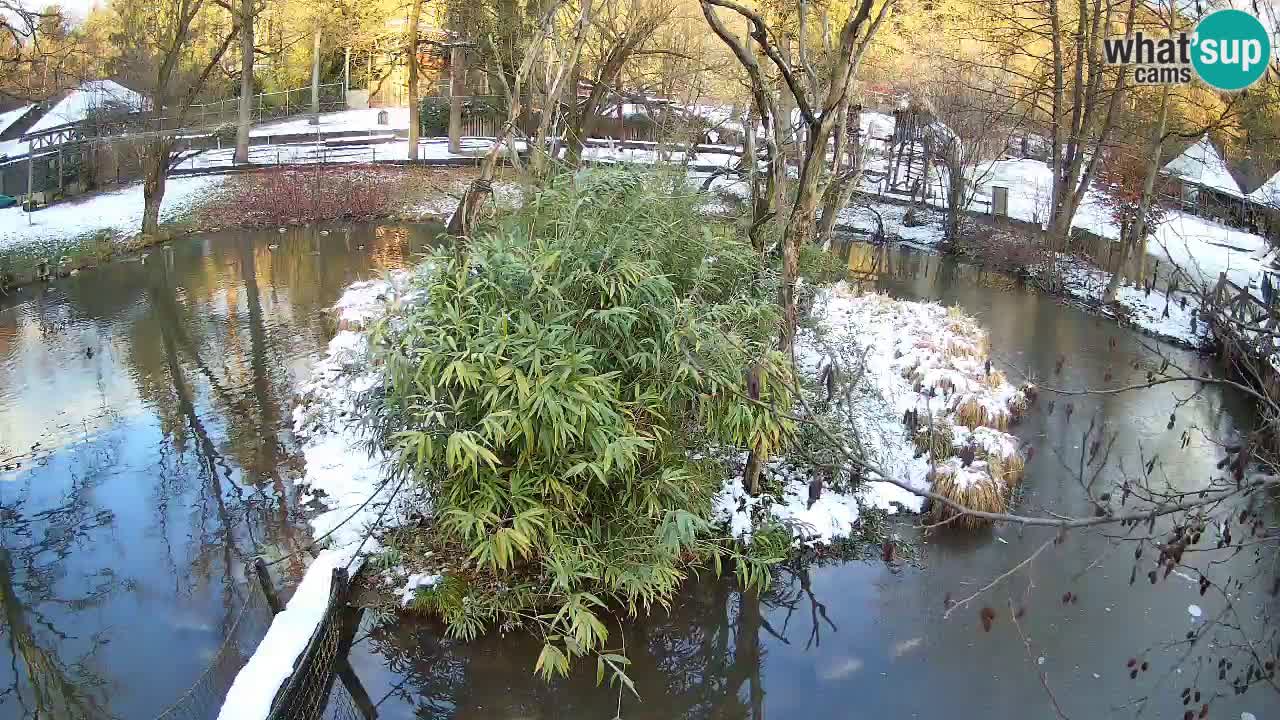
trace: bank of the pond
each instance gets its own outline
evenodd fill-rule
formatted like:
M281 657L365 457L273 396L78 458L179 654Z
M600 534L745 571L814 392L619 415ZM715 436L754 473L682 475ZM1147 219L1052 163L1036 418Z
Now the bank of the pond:
M962 241L948 246L944 242L943 214L937 209L863 196L858 204L841 212L839 229L846 233L845 244L867 238L874 242L897 244L952 256L958 260L1019 277L1043 294L1053 296L1150 336L1195 350L1206 350L1213 341L1206 321L1199 315L1204 289L1188 282L1180 288L1167 285L1157 289L1155 280L1140 286L1126 279L1119 285L1114 303L1102 302L1111 275L1084 257L1049 251L1018 230L968 218L961 225Z
M251 172L169 178L161 211L161 232L150 236L140 233L143 204L141 184L114 191L91 194L28 213L16 206L0 211L0 294L114 261L134 259L156 247L195 234L242 229L284 229L329 223L396 222L438 222L447 220L475 173L474 168L397 165L339 165L300 169L265 168ZM509 204L519 191L509 183L499 182L494 185L499 204Z

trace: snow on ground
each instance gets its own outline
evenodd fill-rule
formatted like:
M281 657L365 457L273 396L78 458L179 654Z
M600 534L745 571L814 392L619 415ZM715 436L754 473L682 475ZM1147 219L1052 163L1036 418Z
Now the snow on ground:
M392 462L379 451L371 450L360 422L359 403L361 397L379 387L383 380L382 371L371 362L366 328L415 297L406 288L411 274L400 270L384 279L353 283L332 308L341 328L330 342L325 356L316 363L309 381L301 388L301 402L293 411L294 433L300 438L307 471L299 484L309 489L305 502L316 498L324 510L310 519L314 538L326 538L332 547L352 549L364 542L364 554L379 549L375 541L366 541L368 527L382 514L398 483L390 482ZM387 512L396 520L395 508Z
M1201 347L1210 340L1207 324L1197 320L1198 296L1184 292L1170 293L1158 290L1147 291L1125 281L1118 289L1116 302L1124 308L1125 319L1130 323L1156 336L1177 340L1193 347ZM1093 303L1103 296L1111 274L1075 258L1063 257L1064 267L1060 268L1065 291L1073 296ZM1116 316L1111 308L1101 307L1102 312L1111 318Z
M942 241L944 230L942 226L943 218L936 210L929 208L917 208L918 224L912 227L905 224L905 216L910 207L893 203L859 202L859 204L849 206L838 212L838 229L853 229L874 236L883 224L883 231L887 237L922 247L934 247Z
M1168 213L1164 222L1155 229L1148 243L1149 251L1183 269L1193 280L1209 284L1216 283L1220 272L1225 272L1232 281L1242 286L1257 285L1268 246L1266 239L1245 231L1232 228L1212 220L1175 210ZM989 200L992 186L1003 186L1009 188L1009 213L1011 217L1041 224L1047 221L1052 180L1050 167L1038 160L1003 160L995 163L979 187L978 193ZM1072 221L1074 226L1114 240L1119 236L1119 229L1112 220L1098 192L1090 189ZM970 209L986 212L986 205Z
M584 159L600 162L616 162L653 165L662 162L678 165L686 161L684 152L673 150L667 153L665 158L660 158L656 149L638 148L619 148L603 146L587 146L583 151ZM739 155L731 153L698 152L688 159L689 163L704 166L733 167L741 161Z
M401 607L407 607L409 603L413 601L419 589L430 588L438 584L444 579L444 575L433 573L412 573L408 577L400 591Z
M324 163L361 163L408 160L408 141L397 140L389 142L352 144L344 143L302 143L254 145L250 147L250 163L258 165ZM480 138L461 138L462 154L449 153L447 138L424 138L419 141L419 159L474 159L484 155L493 144L492 139ZM175 167L180 170L232 168L234 148L222 148L191 153ZM516 146L522 149L522 143Z
M283 119L256 124L250 131L251 136L256 137L277 135L314 134L318 130L323 133L366 131L370 132L407 130L409 126L409 108L371 108L355 109L319 114L319 126L311 124L311 115L301 115ZM388 116L388 124L378 124L377 119L379 113L385 111Z
M1264 238L1174 209L1154 232L1148 247L1152 253L1183 268L1197 282L1213 285L1223 271L1237 285L1257 287L1268 246ZM1008 211L1010 217L1043 225L1048 221L1052 191L1052 171L1046 163L1031 159L1004 159L970 168L970 178L976 185L975 198L969 209L981 213L989 213L993 186L1008 188ZM1216 150L1205 137L1165 166L1167 172L1218 188L1231 195L1243 197ZM1119 237L1119 229L1113 221L1100 192L1090 188L1073 218L1073 226L1113 240ZM860 187L865 193L882 194L880 183L888 169L883 153L883 143L869 146L872 155L866 163L867 172ZM873 138L892 135L895 120L892 116L864 111L861 120L863 134ZM1249 196L1251 200L1280 204L1280 173ZM944 202L937 191L929 203L940 204Z
M932 303L901 302L875 293L854 293L841 283L820 292L814 304L815 327L798 335L796 351L797 371L813 379L834 359L838 372L857 378L850 405L842 404L827 418L848 429L848 442L860 443L862 452L887 475L915 490L929 490L931 474L939 469L977 482L999 483L1002 496L1011 490L987 472L984 457L1013 458L1019 450L1015 437L986 426L968 426L961 409L981 407L989 423L1010 423L1027 401L1024 391L1008 383L1000 373L987 374L986 336L973 319ZM827 487L813 504L808 504L811 474L784 457L769 463L765 476L782 487L781 495L748 496L740 473L728 479L715 501L715 515L736 537L750 537L754 517L764 513L794 528L800 544L824 544L848 535L863 509L920 511L924 498L909 489L873 478L853 495ZM908 412L951 429L954 447L973 446L977 460L967 464L954 455L936 458L918 451L904 419Z
M56 204L29 214L17 206L0 209L0 252L15 250L38 251L45 247L51 252L61 252L67 245L81 237L103 231L111 232L117 238L129 236L140 230L143 210L142 184L136 184L120 190L94 194ZM168 178L161 208L161 222L179 219L224 181L222 176Z
M1150 250L1170 261L1192 276L1211 286L1216 283L1220 273L1226 273L1230 280L1243 288L1252 285L1257 289L1264 259L1270 248L1266 239L1245 231L1232 228L1212 220L1184 213L1170 213L1166 221L1157 228L1152 239L1148 241Z

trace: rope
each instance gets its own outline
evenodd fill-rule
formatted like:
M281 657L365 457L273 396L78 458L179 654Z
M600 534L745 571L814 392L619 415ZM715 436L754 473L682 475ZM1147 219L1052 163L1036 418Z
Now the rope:
M348 562L346 569L349 571L352 565L359 556L361 551L367 542L372 536L376 529L380 526L385 515L404 483L404 480L408 477L408 473L401 473L399 481L376 518L373 525L366 534ZM383 484L384 487L389 478Z
M314 549L322 542L352 519L368 505L390 482L392 478L388 477L380 484L370 496L338 524L325 533L314 539L308 544L273 561L265 563L268 568L293 557L304 551L309 552ZM395 495L393 492L392 498L388 498L388 506Z

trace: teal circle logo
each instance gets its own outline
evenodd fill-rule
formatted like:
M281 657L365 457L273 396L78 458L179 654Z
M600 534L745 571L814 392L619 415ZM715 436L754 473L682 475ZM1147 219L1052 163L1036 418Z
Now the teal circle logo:
M1235 8L1214 11L1202 19L1196 29L1191 56L1192 63L1199 77L1208 84L1220 90L1231 91L1243 89L1253 84L1265 73L1272 58L1272 50L1270 38L1264 25L1253 15Z

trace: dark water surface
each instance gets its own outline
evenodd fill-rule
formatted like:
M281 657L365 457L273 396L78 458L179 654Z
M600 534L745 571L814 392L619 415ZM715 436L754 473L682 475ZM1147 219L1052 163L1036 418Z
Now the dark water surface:
M218 233L175 241L136 261L116 263L0 300L0 511L0 717L152 719L193 685L216 656L245 599L244 562L255 554L278 555L298 547L307 532L292 487L299 470L288 429L293 393L330 334L320 310L332 304L346 284L411 262L435 233L431 228L357 227L350 229ZM235 672L241 653L235 652L215 669L223 678ZM179 709L205 710L216 698L193 698ZM276 567L287 577L303 568L285 563Z
M258 553L276 557L305 541L305 521L291 484L300 471L287 428L293 393L330 334L321 312L349 282L406 264L433 231L362 227L351 232L223 233L174 243L140 262L116 264L0 301L0 462L20 465L0 473L0 644L0 717L153 718L193 684L217 654L244 604L244 561ZM739 593L731 582L707 578L689 583L672 609L615 627L611 643L629 654L640 701L616 687L596 687L593 662L550 686L531 675L539 647L527 637L490 635L467 645L444 638L435 622L409 620L359 640L351 662L383 718L748 718L1052 718L1055 714L1036 671L1041 670L1065 714L1073 718L1132 717L1135 700L1152 695L1145 717L1182 717L1179 692L1198 671L1199 647L1181 675L1167 672L1181 648L1163 649L1195 626L1186 606L1196 602L1210 619L1224 604L1176 576L1158 586L1129 583L1133 548L1112 553L1098 537L1071 537L984 600L1002 612L990 633L981 631L977 605L943 619L943 597L971 594L1045 542L1044 531L936 533L923 542L921 567L852 562L785 574L765 597ZM1149 362L1151 341L992 275L910 251L855 248L850 265L895 295L956 303L981 319L1003 364L1061 386L1098 386L1141 375L1130 362ZM1155 454L1164 481L1189 490L1203 486L1222 454L1209 438L1229 438L1253 419L1241 398L1211 389L1177 409L1175 431L1165 430L1173 403L1190 390L1168 386L1138 393L1076 400L1069 422L1061 406L1050 415L1043 401L1015 431L1038 449L1028 469L1021 508L1088 512L1073 469L1082 434L1092 418L1122 432L1114 453L1130 471ZM1277 717L1276 695L1257 688L1238 698L1216 679L1215 655L1201 674L1206 699L1218 689L1210 718ZM1254 614L1273 573L1241 589L1244 633L1262 637ZM1148 648L1149 672L1131 681L1124 661ZM1018 631L1005 608L1009 602L1027 606ZM1252 577L1251 556L1241 555L1229 567ZM303 569L286 563L278 567L285 582ZM1081 598L1072 606L1060 602L1067 589ZM238 656L215 670L233 674ZM1165 348L1192 366L1200 359ZM1189 449L1180 450L1182 431L1191 431Z

